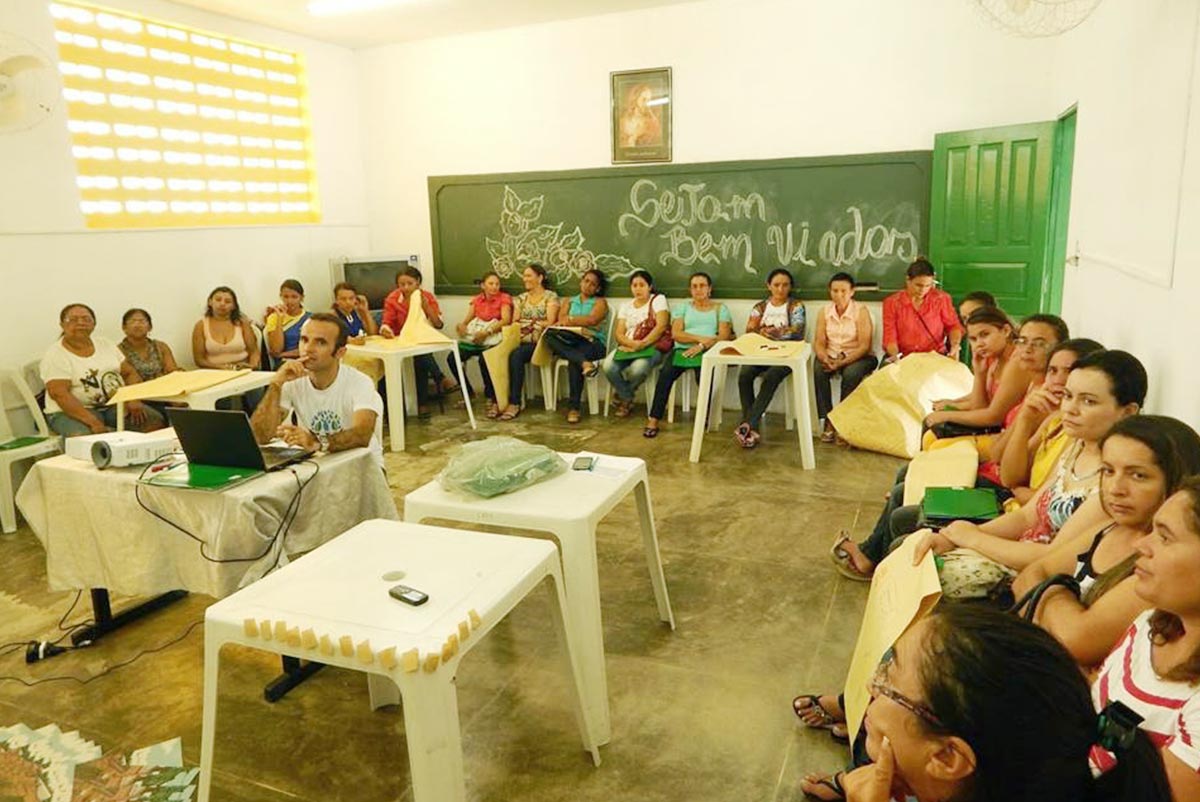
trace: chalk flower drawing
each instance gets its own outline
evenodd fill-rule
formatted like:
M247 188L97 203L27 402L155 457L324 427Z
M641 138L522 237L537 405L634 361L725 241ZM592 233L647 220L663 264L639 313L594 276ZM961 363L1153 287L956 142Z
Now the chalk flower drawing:
M556 283L561 284L580 277L589 269L600 268L610 279L630 274L639 267L623 256L604 253L597 254L584 247L585 238L578 225L564 235L564 223L539 223L544 207L544 194L523 201L511 187L505 185L503 206L499 221L502 238L498 239L484 238L491 260L491 267L502 279L516 276L530 262L537 262L544 266Z

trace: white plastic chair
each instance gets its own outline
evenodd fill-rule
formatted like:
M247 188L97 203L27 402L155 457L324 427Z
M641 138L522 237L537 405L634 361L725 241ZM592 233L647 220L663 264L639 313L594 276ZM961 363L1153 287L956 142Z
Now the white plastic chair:
M23 374L36 369L36 362L21 370L7 369L0 372L0 406L4 407L0 416L0 526L5 533L16 532L16 512L14 500L14 469L19 463L60 453L60 439L51 433L44 416L36 401L34 393ZM4 380L13 385L24 406L32 417L36 428L36 440L21 446L5 448L4 446L30 434L26 433L18 435L9 415L7 404L2 404Z

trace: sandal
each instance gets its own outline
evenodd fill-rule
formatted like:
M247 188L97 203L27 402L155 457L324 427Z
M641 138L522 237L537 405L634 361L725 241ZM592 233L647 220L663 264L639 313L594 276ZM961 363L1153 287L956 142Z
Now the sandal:
M624 418L629 416L632 412L633 404L631 401L618 400L615 405L614 416L620 418Z
M819 703L820 695L814 694L801 694L792 700L793 711L802 724L812 728L831 730L839 724L844 724L844 719L840 719ZM804 718L809 714L816 716L818 720L815 724Z
M517 418L521 411L521 406L511 405L503 413L499 415L499 421L511 421Z
M596 363L592 363L592 367L590 369L583 371L583 376L588 379L593 378L597 376L600 370L600 366Z
M840 722L829 728L829 734L832 740L838 743L846 745L850 743L848 726L845 722Z
M657 427L652 427L647 426L643 430L642 434L644 438L652 439L658 436L659 430Z
M757 431L751 430L743 443L743 447L747 449L752 449L758 446L762 440L761 436Z
M841 530L830 550L831 559L837 571L843 576L852 580L862 582L871 582L871 576L858 570L848 552L842 548L843 543L853 540L845 530Z
M744 447L746 447L750 433L753 431L748 422L742 422L735 428L734 433L735 440Z
M803 778L801 789L807 797L828 802L841 802L846 799L845 790L841 782L845 772L837 772L830 775L822 775L810 774ZM802 787L805 783L817 790L810 791Z
M486 404L485 413L485 417L489 419L497 419L500 415L500 411L496 402L490 401Z
M578 424L581 420L581 414L579 410L571 409L567 412L566 419L567 424Z

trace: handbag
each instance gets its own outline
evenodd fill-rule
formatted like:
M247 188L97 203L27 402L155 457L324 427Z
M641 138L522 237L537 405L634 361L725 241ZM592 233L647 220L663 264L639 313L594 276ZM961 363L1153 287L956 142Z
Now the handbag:
M637 340L643 339L651 333L656 325L656 319L653 310L653 301L659 295L654 295L650 300L646 318L637 325L630 338ZM651 346L662 353L669 353L674 347L673 337L669 326Z
M485 321L477 317L470 320L466 326L467 332L464 342L470 345L475 345L485 348L491 347L497 345L500 341L502 337L502 331L496 331L490 334L483 340L477 343L474 339L476 335L490 327L494 321Z
M1080 586L1078 581L1075 577L1068 574L1056 574L1044 580L1030 590L1018 601L1011 607L1010 612L1020 615L1026 620L1032 622L1036 613L1037 607L1045 593L1052 587L1059 586L1067 588L1076 598L1080 598Z

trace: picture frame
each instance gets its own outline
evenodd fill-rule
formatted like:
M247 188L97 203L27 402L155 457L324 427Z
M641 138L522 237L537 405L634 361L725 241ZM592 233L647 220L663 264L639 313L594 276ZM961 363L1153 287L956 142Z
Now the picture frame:
M670 162L672 158L672 72L670 67L610 72L610 84L612 164L659 162Z

